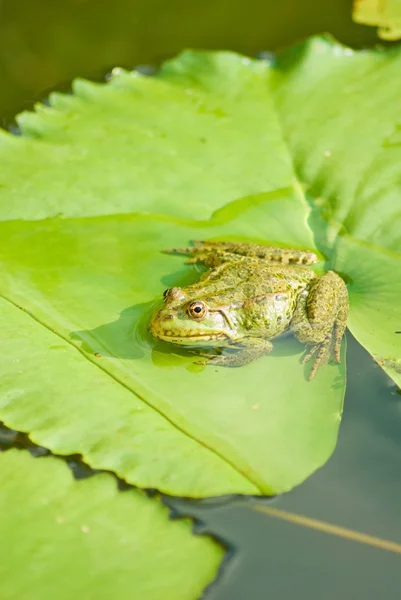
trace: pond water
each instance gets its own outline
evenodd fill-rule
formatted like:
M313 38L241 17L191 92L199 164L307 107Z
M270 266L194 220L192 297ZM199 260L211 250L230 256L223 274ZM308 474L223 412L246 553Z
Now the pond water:
M398 599L401 581L401 514L399 507L401 492L401 397L392 383L350 335L348 341L348 384L343 421L336 451L326 466L292 492L268 501L238 498L197 502L165 499L179 514L191 514L199 520L196 530L213 534L230 546L230 551L219 578L205 593L206 600L252 600L262 598L334 598ZM89 0L70 0L60 3L43 0L3 0L0 4L0 123L8 127L17 112L44 98L51 89L68 90L71 78L79 75L100 81L116 65L131 68L140 64L156 65L186 47L231 49L254 55L264 50L274 50L314 33L329 31L341 41L356 47L373 44L377 41L375 30L351 23L351 3L347 0L284 0L280 2L253 0L232 3L222 0L193 3L174 0L170 3L122 0L100 3ZM263 513L263 507L279 509L278 513ZM294 514L309 518L296 524ZM331 524L345 529L332 529Z

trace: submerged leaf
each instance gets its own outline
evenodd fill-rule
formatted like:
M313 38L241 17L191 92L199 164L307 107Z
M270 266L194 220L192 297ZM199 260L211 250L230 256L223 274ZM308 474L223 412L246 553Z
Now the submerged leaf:
M122 599L147 598L154 600L196 600L216 575L223 556L223 549L206 537L193 536L189 520L170 521L167 510L157 499L150 500L144 493L137 490L118 491L116 482L111 475L101 474L84 480L76 481L67 467L59 459L51 458L34 459L25 451L10 450L0 454L1 493L0 498L0 598L18 598L22 600L36 600L84 598L108 599L115 596Z

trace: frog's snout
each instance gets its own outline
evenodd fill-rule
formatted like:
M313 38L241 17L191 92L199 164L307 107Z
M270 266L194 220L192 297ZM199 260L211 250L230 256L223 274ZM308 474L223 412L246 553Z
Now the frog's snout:
M160 306L154 313L151 319L149 328L152 335L156 338L164 338L167 336L171 335L170 331L172 324L174 320L174 314L168 310L167 311L165 306Z

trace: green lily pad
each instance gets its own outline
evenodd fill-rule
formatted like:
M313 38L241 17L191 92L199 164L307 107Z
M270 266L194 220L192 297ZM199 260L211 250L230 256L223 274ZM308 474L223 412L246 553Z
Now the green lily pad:
M347 272L352 279L352 292L350 296L351 309L350 313L349 326L354 335L363 346L369 350L377 362L396 383L401 387L401 310L400 306L401 288L401 255L344 236L338 246L336 264L339 270Z
M195 73L193 85L175 85L161 78L153 78L118 70L107 86L76 79L73 85L74 96L50 93L49 106L36 105L36 113L22 113L17 119L24 136L19 139L5 133L0 136L1 183L7 202L0 201L0 219L41 219L53 216L78 217L139 212L168 214L182 218L208 218L211 212L240 197L275 190L292 185L292 167L266 85L267 64L228 54L196 55L194 69L210 71L218 85L209 85L209 79L199 90ZM185 69L186 59L179 64Z
M351 308L349 327L356 338L378 361L392 378L400 385L401 336L395 332L401 329L400 279L401 251L401 180L400 176L401 148L399 94L400 48L355 52L326 38L313 38L297 52L289 51L278 61L273 75L277 104L288 144L294 157L298 176L307 190L315 213L319 213L325 223L325 232L316 228L317 244L329 257L330 266L348 277Z
M9 259L3 293L10 302L2 309L2 360L8 374L6 392L0 400L0 413L5 422L20 430L29 431L33 440L61 454L80 452L91 466L113 470L130 482L143 487L155 487L173 494L196 496L235 493L262 494L290 488L295 476L301 480L334 446L339 421L344 381L344 366L329 366L310 384L299 361L304 347L294 340L283 340L273 355L237 370L194 366L194 355L177 353L164 344L155 344L146 332L154 301L169 284L199 277L194 267L183 269L182 260L160 253L161 248L183 243L195 232L203 237L234 231L238 235L252 231L258 238L286 236L279 219L274 219L288 202L289 213L297 214L295 198L266 199L273 217L267 226L260 218L265 208L258 203L227 223L194 227L138 216L39 221L32 223L10 222L2 227L3 238ZM286 438L286 452L277 456L277 449Z
M207 537L191 535L191 520L170 521L167 509L156 499L149 499L143 492L136 490L118 491L116 482L110 474L100 474L84 480L76 481L66 465L61 460L50 457L34 459L25 451L10 450L0 454L1 493L0 498L0 549L2 558L0 566L0 597L45 600L56 597L62 600L69 600L73 597L105 599L116 596L123 599L141 598L185 600L196 600L217 574L224 552L222 548Z
M304 348L291 337L276 342L273 353L237 370L194 365L194 356L151 339L147 330L150 315L165 288L198 279L199 271L179 258L160 253L163 249L187 244L190 239L235 239L321 250L328 260L325 266L338 269L350 282L350 329L379 360L387 360L388 372L396 378L397 350L378 326L368 334L369 306L391 302L395 272L387 268L385 279L373 276L380 269L383 253L396 255L396 227L387 239L380 231L372 192L388 182L373 94L377 93L384 134L395 131L395 110L385 98L393 94L391 65L399 56L385 53L354 53L330 41L314 40L282 56L274 66L229 53L187 52L164 66L156 79L118 70L107 85L77 82L74 96L51 95L50 106L18 117L23 135L17 138L4 133L0 139L0 216L0 259L2 264L1 359L4 370L0 400L0 419L13 428L29 432L33 440L60 454L79 453L93 467L108 469L138 486L157 488L171 494L199 497L231 493L275 494L292 488L325 462L335 447L345 387L345 344L342 364L325 366L311 383L307 381L308 368L299 364ZM368 111L371 124L364 135L358 111L362 93L355 74L372 68L382 78L388 93L370 79ZM363 269L357 254L362 246L374 254ZM363 141L340 136L353 123ZM384 202L391 224L396 216L390 205L391 193ZM376 167L369 188L364 188L372 164ZM336 89L349 90L345 105ZM395 174L396 154L390 170Z
M331 253L339 237L345 234L400 253L401 246L399 190L400 186L401 137L399 125L400 119L398 78L401 67L401 53L399 48L388 50L355 51L335 43L329 38L312 38L301 47L287 52L277 61L271 81L275 91L276 104L298 177L306 188L307 192L327 223L327 250Z

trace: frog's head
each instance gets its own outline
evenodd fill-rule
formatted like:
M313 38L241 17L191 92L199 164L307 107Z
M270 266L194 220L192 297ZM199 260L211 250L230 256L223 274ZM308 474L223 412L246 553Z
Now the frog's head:
M236 339L237 335L234 324L227 311L221 306L216 306L212 298L199 298L199 289L197 295L193 290L174 287L164 291L164 303L154 314L151 320L150 329L153 336L158 339L180 345L195 346L215 346Z

